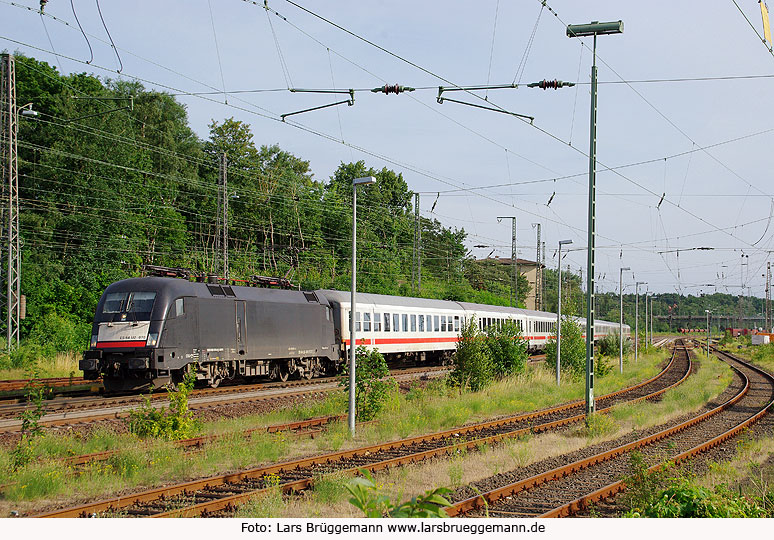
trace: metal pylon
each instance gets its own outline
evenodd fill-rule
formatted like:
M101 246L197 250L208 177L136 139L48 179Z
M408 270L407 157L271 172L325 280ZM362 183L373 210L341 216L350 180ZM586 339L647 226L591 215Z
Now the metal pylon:
M18 123L15 84L15 61L13 55L4 54L0 63L0 122L2 133L2 166L3 170L2 185L2 194L0 222L2 226L2 271L4 275L5 287L0 288L6 332L8 350L19 344L20 300L20 277L21 273L20 256L18 182L18 168L17 151Z

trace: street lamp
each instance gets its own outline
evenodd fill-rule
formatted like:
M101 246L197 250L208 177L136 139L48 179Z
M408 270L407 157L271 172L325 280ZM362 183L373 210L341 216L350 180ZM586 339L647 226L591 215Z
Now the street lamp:
M639 301L638 289L640 285L647 284L647 282L641 281L637 281L636 284L636 290L635 294L636 298L635 323L635 363L638 359L638 348L639 344L638 325L638 299Z
M356 198L358 185L366 185L375 183L376 179L372 176L356 178L352 181L353 191L353 212L352 235L352 275L351 296L350 319L350 339L349 372L349 402L348 421L350 432L354 438L355 433L355 391L356 379L355 375L356 367L356 349L357 345L356 334L356 232L357 207Z
M568 245L574 242L571 240L563 240L558 243L559 246L558 251L558 302L557 325L557 340L556 363L556 382L558 387L560 384L560 374L561 332L561 309L562 295L561 266L562 258L561 253L562 245Z
M710 326L709 322L710 318L710 314L712 313L712 310L705 309L706 316L707 320L707 355L709 358L710 352Z
M619 369L620 373L623 373L623 335L622 331L623 323L623 310L622 287L622 277L623 271L628 271L632 269L629 267L621 267L619 275L619 299L620 303L619 322Z
M595 20L589 24L573 25L567 25L567 37L580 37L593 36L593 58L591 74L590 140L589 161L588 232L587 263L587 293L586 328L586 416L595 411L593 386L594 382L594 310L595 236L595 189L596 153L597 95L597 82L596 49L597 35L617 34L623 32L623 21L601 23Z

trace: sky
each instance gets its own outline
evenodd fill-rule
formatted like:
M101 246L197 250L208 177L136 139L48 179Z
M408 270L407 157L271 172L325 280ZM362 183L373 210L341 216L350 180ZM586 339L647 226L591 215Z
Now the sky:
M0 0L0 49L43 59L64 73L87 72L105 79L138 80L147 88L172 93L187 109L192 129L206 139L210 122L232 117L250 124L256 144L274 144L308 161L316 179L325 182L342 162L364 160L369 167L395 169L420 196L421 215L467 231L471 256L511 256L511 223L497 216L517 217L519 257L536 259L536 223L541 223L547 265L555 269L557 241L572 239L562 264L585 274L587 246L591 38L567 38L566 24L623 20L624 33L597 38L598 91L596 237L597 290L617 292L620 267L633 268L624 274L625 291L632 292L635 279L652 292L764 294L766 265L774 245L772 162L774 83L774 54L761 42L762 22L758 0L664 1L636 2L552 0L419 2L271 0L267 3L238 0L101 1L49 0L41 17L38 0ZM288 89L355 89L355 102L286 117L280 115L348 99L348 94L292 92ZM443 97L480 106L436 102L440 85L446 88L514 84L516 88L443 92ZM577 82L576 86L546 91L525 86L544 79ZM392 96L366 90L387 84L413 87L417 90ZM502 111L532 117L532 121Z

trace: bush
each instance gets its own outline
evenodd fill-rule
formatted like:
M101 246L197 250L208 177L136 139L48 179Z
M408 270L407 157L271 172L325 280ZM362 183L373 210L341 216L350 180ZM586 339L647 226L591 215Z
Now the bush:
M619 334L617 332L607 335L596 343L596 348L599 356L614 357L618 357L620 352ZM623 343L623 354L626 355L632 350L633 345L631 340L626 339Z
M655 502L642 509L641 517L672 518L684 517L717 518L733 518L766 517L766 511L754 501L730 492L725 486L717 486L713 489L697 486L686 478L673 479L667 488L659 492Z
M389 375L389 369L383 356L376 350L369 350L362 346L356 348L355 399L357 421L368 421L373 419L384 407L391 393L397 389L397 384L394 379L381 380ZM340 383L348 393L350 388L349 379L349 365L347 362Z
M479 331L475 316L463 324L454 356L454 369L450 375L450 381L458 386L468 388L473 391L482 390L494 380L494 368L490 353Z
M355 477L346 483L345 487L352 496L348 501L361 510L365 517L372 518L392 517L397 518L448 518L444 508L452 505L444 496L452 490L441 487L434 490L428 490L424 494L402 503L397 499L392 503L386 495L381 494L379 488L368 470L360 469L361 477Z
M188 408L188 396L194 385L195 377L193 373L189 373L185 377L183 382L179 385L177 390L167 389L169 400L169 409L156 408L150 403L150 399L146 397L143 405L138 409L131 411L128 421L129 425L129 431L142 438L159 438L169 440L179 440L191 437L198 428L198 424L193 418L193 414Z
M512 321L507 321L500 326L492 325L486 330L486 348L491 360L494 378L501 378L523 372L528 358L528 342L522 338L521 331L516 323Z
M564 317L561 323L561 371L575 377L583 377L586 369L586 349L585 340L583 337L583 330L575 320L569 317ZM547 366L552 370L556 370L557 346L555 334L547 343L545 349Z

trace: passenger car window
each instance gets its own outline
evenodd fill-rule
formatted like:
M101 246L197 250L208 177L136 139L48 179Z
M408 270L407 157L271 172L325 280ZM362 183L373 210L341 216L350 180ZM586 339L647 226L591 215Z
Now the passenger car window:
M419 315L419 331L421 332L425 331L425 316L423 315Z
M386 332L390 332L390 314L388 313L384 313L384 331Z
M374 329L373 327L374 332L380 332L381 330L381 314L379 313L375 313L374 316Z
M398 332L401 330L400 325L400 319L399 314L393 314L393 331Z
M412 332L416 332L417 330L417 316L414 314L413 313L410 317L411 323L411 330Z
M363 313L363 331L366 332L370 332L371 330L371 314L370 312L367 312Z

